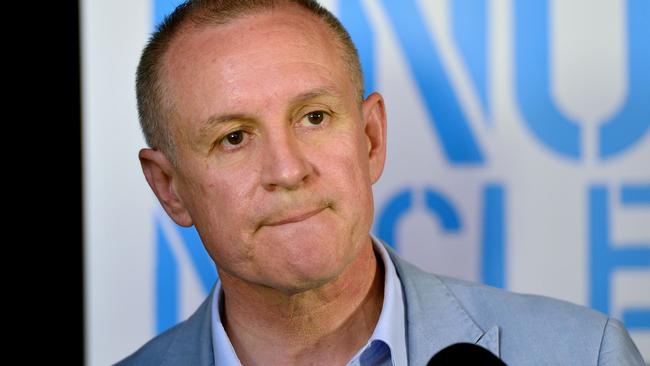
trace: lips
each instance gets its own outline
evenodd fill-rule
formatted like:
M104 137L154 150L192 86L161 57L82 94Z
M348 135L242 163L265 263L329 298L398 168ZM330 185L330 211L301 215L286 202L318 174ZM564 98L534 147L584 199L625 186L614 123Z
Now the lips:
M323 211L327 207L321 207L315 210L293 213L282 219L277 221L270 222L265 224L265 226L276 226L303 221Z

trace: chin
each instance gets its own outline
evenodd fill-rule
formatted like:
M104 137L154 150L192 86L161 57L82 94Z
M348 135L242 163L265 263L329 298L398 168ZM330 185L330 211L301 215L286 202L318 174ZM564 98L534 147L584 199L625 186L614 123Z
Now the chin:
M333 281L341 275L353 259L353 251L345 251L341 252L339 248L334 248L321 244L316 247L310 248L304 248L298 253L294 252L286 253L286 256L277 262L282 264L272 267L276 269L269 278L276 277L276 283L274 287L284 290L285 292L296 293L314 289ZM281 268L280 272L276 268Z
M319 258L313 258L305 259L304 257L297 261L293 260L288 262L283 271L286 279L285 281L290 288L306 290L319 287L336 279L344 270L348 263L342 258L322 258L327 256L322 256Z

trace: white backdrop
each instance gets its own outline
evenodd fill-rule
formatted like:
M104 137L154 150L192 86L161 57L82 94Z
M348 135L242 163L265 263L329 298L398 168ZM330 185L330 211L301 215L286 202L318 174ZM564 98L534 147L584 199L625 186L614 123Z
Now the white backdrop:
M650 2L646 0L613 1L419 0L333 0L321 2L338 14L358 43L366 75L366 86L385 95L389 119L387 165L382 179L375 185L376 217L373 231L413 262L430 271L481 281L515 291L548 295L599 309L623 320L646 359L650 360L650 68ZM164 214L142 175L136 153L144 145L137 119L133 79L139 56L155 22L174 5L174 1L85 0L81 2L83 89L85 246L87 364L96 365L112 364L137 349L154 335L192 313L217 278L193 231L179 229Z

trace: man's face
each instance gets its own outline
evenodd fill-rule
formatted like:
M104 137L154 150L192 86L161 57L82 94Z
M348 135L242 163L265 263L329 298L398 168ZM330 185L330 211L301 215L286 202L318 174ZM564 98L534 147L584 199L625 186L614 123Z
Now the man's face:
M244 17L221 26L208 26L181 34L173 41L164 61L163 81L168 87L175 109L171 129L180 166L173 173L173 189L181 201L221 274L247 282L292 292L313 288L337 277L370 240L368 235L373 217L372 185L379 177L383 168L385 148L373 146L373 135L385 133L383 105L379 97L379 111L368 106L370 98L361 106L332 34L321 21L301 9L287 7ZM191 222L174 218L180 224L187 225Z

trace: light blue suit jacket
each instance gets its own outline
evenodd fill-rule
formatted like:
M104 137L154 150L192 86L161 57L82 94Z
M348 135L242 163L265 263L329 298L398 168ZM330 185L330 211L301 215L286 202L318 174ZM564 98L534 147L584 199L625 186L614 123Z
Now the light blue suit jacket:
M566 302L539 296L517 294L474 283L427 273L404 261L389 249L390 254L403 287L406 310L407 344L409 365L424 366L435 353L452 344L462 342L475 343L491 351L510 366L523 365L645 365L640 354L621 323L598 312ZM213 297L211 293L191 317L150 341L129 357L119 362L118 365L214 365L210 312Z

